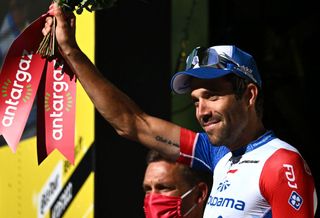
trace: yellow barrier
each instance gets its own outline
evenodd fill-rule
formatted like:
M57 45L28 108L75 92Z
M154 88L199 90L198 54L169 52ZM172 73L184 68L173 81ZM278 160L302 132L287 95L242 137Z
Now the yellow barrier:
M79 82L77 85L76 108L75 152L75 163L73 167L57 150L53 151L39 166L37 159L36 136L21 141L19 145L16 153L12 153L9 147L6 145L0 147L0 218L42 218L53 217L76 218L94 218L94 183L93 160L94 124L94 107ZM77 38L79 45L89 58L94 61L94 29L95 25L94 18L94 13L84 11L81 15L77 17Z

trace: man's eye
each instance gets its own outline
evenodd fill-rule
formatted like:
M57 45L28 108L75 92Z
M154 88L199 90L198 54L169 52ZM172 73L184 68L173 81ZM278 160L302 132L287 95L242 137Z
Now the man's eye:
M160 191L171 191L174 187L169 186L165 185L159 185L155 187Z
M211 96L207 99L210 101L214 101L218 100L219 96L218 98L218 95L214 95L212 96Z
M152 188L148 186L144 186L143 189L145 193L147 193L151 191L152 189Z
M196 105L196 108L199 104L199 100L197 99L192 99L192 101L195 107Z

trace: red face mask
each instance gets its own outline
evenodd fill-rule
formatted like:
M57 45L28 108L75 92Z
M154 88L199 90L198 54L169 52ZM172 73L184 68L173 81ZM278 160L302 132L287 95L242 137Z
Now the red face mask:
M192 192L195 189L193 188L187 192L182 196L167 196L159 194L154 193L152 194L146 194L144 200L144 207L145 217L148 218L180 218L184 217L190 213L196 206L198 204L194 204L194 206L187 211L183 216L181 213L181 209L182 199Z

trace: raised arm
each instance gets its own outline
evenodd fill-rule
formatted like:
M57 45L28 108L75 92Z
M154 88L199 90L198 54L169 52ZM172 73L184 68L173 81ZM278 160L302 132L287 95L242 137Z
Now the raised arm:
M81 50L78 45L75 38L75 17L73 13L68 12L64 12L55 3L50 8L50 12L55 16L57 21L56 32L56 37L60 52L64 59L72 70L76 75L83 87L97 109L101 114L114 128L118 134L126 138L140 142L150 148L155 149L167 157L174 160L178 158L179 152L180 127L172 123L149 115L145 113L125 94L104 77L95 66ZM51 30L52 24L52 17L48 17L45 26L42 31L45 36Z

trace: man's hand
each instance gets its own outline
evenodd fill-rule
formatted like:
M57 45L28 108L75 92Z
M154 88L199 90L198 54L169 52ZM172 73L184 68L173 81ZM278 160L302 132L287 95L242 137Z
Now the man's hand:
M75 36L75 32L76 20L75 15L71 12L65 11L60 7L59 7L57 3L54 3L50 5L49 10L49 14L53 16L53 17L49 16L46 18L46 22L44 27L41 32L45 35L49 34L55 28L52 28L56 20L56 29L55 27L56 35L56 39L60 51L63 56L67 56L71 53L72 49L78 49L78 47Z

